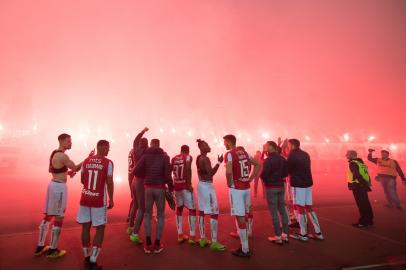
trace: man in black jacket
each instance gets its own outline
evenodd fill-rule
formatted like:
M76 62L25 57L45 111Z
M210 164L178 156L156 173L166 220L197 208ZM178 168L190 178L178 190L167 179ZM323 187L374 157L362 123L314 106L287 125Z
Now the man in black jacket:
M300 233L292 236L294 238L303 241L308 241L307 226L307 215L308 215L315 231L314 239L323 240L324 238L322 234L319 222L316 214L312 208L312 190L313 182L311 170L311 161L308 153L300 149L300 141L296 139L288 139L288 145L290 152L287 160L288 166L288 171L290 178L290 184L292 188L292 194L295 213L300 226Z
M171 173L171 168L169 156L160 147L160 141L154 138L151 142L151 147L146 150L134 168L134 175L144 175L145 195L145 220L144 222L146 239L146 243L143 250L148 254L153 252L157 254L163 251L163 245L160 241L163 232L164 224L165 196L166 184L172 193L174 188ZM156 239L153 247L152 245L151 238L151 228L152 210L154 202L156 204L158 217L157 226Z
M373 225L373 213L371 205L367 193L371 191L370 185L371 187L370 177L368 173L368 167L364 164L363 160L357 157L357 152L353 150L348 150L345 157L349 160L348 182L348 186L349 190L352 190L355 199L360 215L360 217L357 223L353 224L354 227L361 228L365 228Z
M285 182L285 178L287 175L287 160L278 153L278 146L274 141L270 141L263 145L268 154L263 163L263 168L261 176L266 191L266 195L268 206L272 216L273 225L275 233L275 237L269 237L268 240L277 244L283 244L283 242L288 242L288 215L286 211L285 200L285 190L284 186ZM282 228L283 232L281 232L280 224L282 224Z

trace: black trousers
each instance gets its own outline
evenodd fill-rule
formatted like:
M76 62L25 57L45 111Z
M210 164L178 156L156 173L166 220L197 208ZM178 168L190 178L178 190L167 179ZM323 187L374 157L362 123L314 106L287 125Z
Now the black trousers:
M361 224L368 225L372 225L373 223L373 219L374 217L371 205L369 200L368 193L368 192L365 188L361 187L356 187L352 190L358 209L359 209L360 217L358 222Z

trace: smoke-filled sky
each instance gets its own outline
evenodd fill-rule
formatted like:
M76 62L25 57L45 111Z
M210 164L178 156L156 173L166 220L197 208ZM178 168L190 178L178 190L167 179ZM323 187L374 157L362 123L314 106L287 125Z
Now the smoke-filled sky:
M340 0L298 1L254 0L194 1L166 0L134 1L78 0L56 1L52 0L22 1L0 1L0 123L6 128L20 129L27 125L37 124L39 128L53 134L69 129L85 127L137 131L146 125L156 128L181 127L199 132L213 130L217 132L254 131L269 130L273 135L296 136L307 134L318 137L349 132L358 136L365 136L372 132L383 141L405 141L406 87L406 1L376 0L344 1Z

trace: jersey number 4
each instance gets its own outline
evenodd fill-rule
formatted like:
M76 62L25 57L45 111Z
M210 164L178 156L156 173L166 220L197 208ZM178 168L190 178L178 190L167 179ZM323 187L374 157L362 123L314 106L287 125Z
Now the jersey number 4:
M98 175L98 171L96 170L92 171L94 170L88 170L89 174L88 175L88 189L96 190L96 187ZM92 185L92 181L93 183L93 188Z

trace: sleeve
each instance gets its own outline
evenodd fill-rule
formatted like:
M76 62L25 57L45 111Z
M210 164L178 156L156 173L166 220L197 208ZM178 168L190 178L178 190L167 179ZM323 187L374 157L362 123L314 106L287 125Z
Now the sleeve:
M143 174L145 162L145 156L142 156L141 158L136 164L133 170L133 174L137 176L142 176Z
M112 161L109 161L108 166L108 170L107 175L108 177L112 177L113 175L113 171L114 167Z
M403 181L405 178L404 174L399 164L395 159L394 161L396 165L396 168L397 172Z
M229 151L227 154L226 152L225 161L224 159L225 163L232 162L232 155Z
M139 143L144 134L144 133L142 130L135 138L133 142L133 145L134 153L139 146Z
M372 154L371 151L368 155L368 157L367 157L369 161L374 163L377 164L378 158L374 158L373 159Z
M261 172L261 176L260 176L263 182L266 182L267 179L269 179L271 170L271 164L269 158L268 158L264 160L262 174Z
M189 154L186 159L186 161L191 163L192 162L192 158Z

